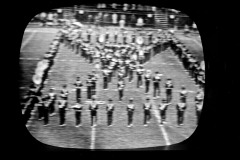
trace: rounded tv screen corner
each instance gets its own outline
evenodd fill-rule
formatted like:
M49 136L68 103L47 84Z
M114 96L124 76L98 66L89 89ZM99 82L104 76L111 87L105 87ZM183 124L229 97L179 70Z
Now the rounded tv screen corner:
M180 143L191 136L201 122L201 113L204 100L205 72L205 66L201 38L196 24L189 16L182 12L171 8L160 8L156 6L147 6L139 4L103 4L75 5L44 11L33 17L26 28L23 35L19 58L19 93L21 108L24 124L32 136L37 140L42 143L56 147L96 150L101 149L107 150L130 149L139 149L163 146L169 146Z

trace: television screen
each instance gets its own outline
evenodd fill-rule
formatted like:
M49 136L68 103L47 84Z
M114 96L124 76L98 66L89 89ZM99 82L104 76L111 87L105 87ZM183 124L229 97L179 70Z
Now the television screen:
M195 131L201 121L201 111L203 106L205 89L205 64L201 38L197 24L185 13L177 9L141 4L122 4L98 3L89 5L77 5L55 8L41 12L31 19L26 28L23 35L19 59L20 76L19 83L19 94L23 120L29 133L37 140L44 144L56 147L94 150L105 149L140 149L163 146L169 146L180 143L189 138Z

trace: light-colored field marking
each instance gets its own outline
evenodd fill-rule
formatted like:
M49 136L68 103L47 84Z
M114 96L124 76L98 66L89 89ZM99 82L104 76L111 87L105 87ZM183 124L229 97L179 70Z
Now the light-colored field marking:
M45 29L27 29L23 32L33 32L46 33L56 33L59 31L55 30L57 31L53 30L49 29L51 30Z
M170 141L169 140L168 135L164 127L163 126L159 126L164 138L166 145L170 145ZM156 118L157 118L158 124L160 124L161 120L161 118L159 114L159 112L156 105L153 103L153 102L152 100L153 107L153 111Z
M186 139L190 136L188 136L179 132L177 133ZM173 129L175 129L175 127L173 126L168 122L167 126Z
M40 58L25 58L21 57L18 59L23 60L40 60Z
M36 33L36 31L33 31L31 35L23 42L21 46L21 50L25 47L34 36Z
M90 148L91 150L95 149L95 144L96 132L96 128L94 127L92 127L91 132L91 143Z

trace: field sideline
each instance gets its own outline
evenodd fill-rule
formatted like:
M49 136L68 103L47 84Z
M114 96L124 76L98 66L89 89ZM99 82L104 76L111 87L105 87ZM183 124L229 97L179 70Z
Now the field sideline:
M113 127L107 127L106 122L106 115L105 106L101 104L98 114L98 125L94 128L90 128L90 114L87 106L84 106L82 118L82 126L78 128L75 127L75 120L74 113L71 109L66 114L67 126L63 127L58 126L59 119L58 114L50 118L50 125L43 128L43 123L34 118L32 124L28 129L35 138L43 143L55 146L72 148L101 149L114 149L141 148L170 145L181 142L191 135L196 128L196 119L193 101L197 87L187 74L178 60L173 54L171 50L169 50L157 55L144 65L144 67L153 71L160 71L164 76L161 85L161 98L157 99L152 101L155 105L159 104L162 97L166 96L163 88L163 84L168 76L174 79L175 91L179 90L180 86L184 84L189 91L188 102L188 107L185 114L185 125L178 128L176 124L176 112L175 105L170 106L167 112L167 124L162 127L158 125L159 121L158 110L153 109L151 123L146 127L143 126L143 114L142 105L145 99L144 88L136 89L136 76L133 83L127 83L127 90L124 95L123 102L118 102L118 92L116 92L117 87L115 78L107 91L102 90L102 77L98 82L98 87L97 96L99 101L105 101L111 97L116 105L116 109L114 113ZM54 37L57 30L53 28L49 29L45 28L35 29L26 29L23 40L20 57L20 66L21 70L20 75L20 87L22 96L30 82L38 61L48 49L49 45ZM88 73L94 69L94 66L89 64L83 60L80 56L73 53L68 49L61 45L54 64L49 75L49 80L45 86L44 93L51 87L59 89L65 82L70 90L74 88L73 84L75 80L76 76L80 76L84 84ZM133 97L136 105L136 110L134 114L133 127L127 129L127 123L126 106L129 97ZM75 93L71 92L69 99L69 105L74 105ZM178 92L173 92L173 105L179 101ZM82 92L83 101L86 101L86 93ZM150 92L152 95L152 85Z

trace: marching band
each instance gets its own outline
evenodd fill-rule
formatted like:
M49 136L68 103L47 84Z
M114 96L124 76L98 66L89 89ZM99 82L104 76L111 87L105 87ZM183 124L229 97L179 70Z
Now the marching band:
M102 71L103 85L103 89L107 90L114 76L118 80L117 84L117 88L119 95L119 101L123 101L124 89L126 85L125 78L128 78L128 82L132 83L136 75L137 83L137 88L143 87L145 81L145 94L150 93L150 87L151 81L153 88L153 96L155 99L160 98L161 85L163 74L156 71L154 76L151 75L151 70L145 70L143 66L150 59L159 44L163 44L165 42L170 44L176 41L176 39L167 33L161 33L162 38L156 37L153 40L150 35L144 36L137 35L136 33L131 36L127 32L124 34L115 34L115 35L93 32L93 30L84 30L83 28L76 25L72 25L68 26L64 26L59 32L60 37L59 40L63 44L77 54L80 52L87 62L98 64L97 68ZM55 115L55 102L57 101L59 112L60 126L65 126L66 111L68 107L68 96L70 92L66 89L68 85L64 84L60 92L60 99L58 100L53 88L51 88L47 96L42 96L42 98L38 105L39 120L44 119L44 125L47 126L49 122L49 115L51 116ZM86 80L87 99L92 100L89 104L89 108L91 120L91 126L97 126L97 112L99 108L98 102L96 101L98 76L94 70L92 74L88 74L88 78ZM161 120L160 126L166 122L166 111L172 100L172 95L174 86L171 78L168 78L165 83L165 88L166 98L162 98L162 103L158 105L159 113ZM81 126L81 116L83 105L81 93L82 94L83 83L78 76L74 84L76 93L76 104L70 108L75 109L76 127ZM187 96L188 92L183 85L180 92L180 102L176 104L177 116L177 125L183 125L184 119L184 113L187 108ZM143 106L144 114L144 127L150 122L151 116L152 104L148 96ZM133 102L133 98L130 98L127 105L128 127L133 126L134 111L136 106ZM116 106L110 98L109 101L106 105L107 121L107 126L112 126L114 109ZM195 98L197 122L198 123L202 108L203 98L203 93L199 90ZM200 77L205 77L201 75L203 71L196 64L190 67L194 72L190 74L197 79L199 84L204 83ZM185 67L188 68L187 54L182 53L179 57L182 61ZM192 68L196 67L201 71L201 74ZM175 53L180 52L173 46ZM34 82L37 81L35 76ZM203 88L203 84L199 86Z

